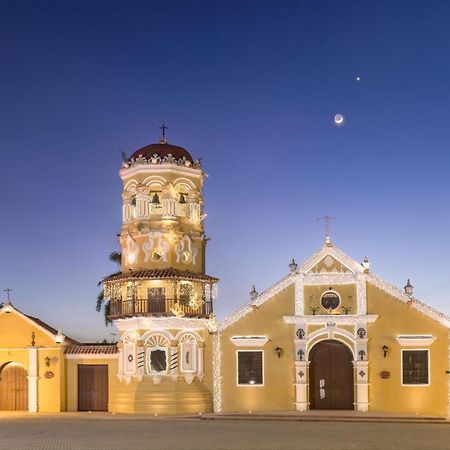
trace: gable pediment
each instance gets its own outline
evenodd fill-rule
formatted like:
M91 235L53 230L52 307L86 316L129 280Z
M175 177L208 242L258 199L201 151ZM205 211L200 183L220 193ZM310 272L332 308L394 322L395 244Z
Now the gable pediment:
M328 254L320 260L309 270L305 273L320 274L331 274L354 273L352 270L332 255Z

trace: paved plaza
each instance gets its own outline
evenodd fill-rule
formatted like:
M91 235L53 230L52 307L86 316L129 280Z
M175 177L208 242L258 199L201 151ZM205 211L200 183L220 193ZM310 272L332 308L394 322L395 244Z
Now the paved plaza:
M450 424L392 423L318 422L306 422L202 420L195 418L168 418L114 416L110 414L62 414L56 415L0 415L0 450L27 449L50 449L54 450L73 449L93 450L104 449L130 450L141 449L312 449L401 449L416 450L450 449Z

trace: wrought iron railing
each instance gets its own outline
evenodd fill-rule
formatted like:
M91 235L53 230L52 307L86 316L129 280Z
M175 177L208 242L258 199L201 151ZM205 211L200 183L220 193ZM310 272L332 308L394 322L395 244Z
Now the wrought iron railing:
M131 316L145 316L149 315L156 316L174 316L176 311L182 311L186 317L208 317L213 311L212 302L206 301L201 305L196 307L188 302L181 299L157 298L150 299L111 300L110 301L110 318L115 318Z

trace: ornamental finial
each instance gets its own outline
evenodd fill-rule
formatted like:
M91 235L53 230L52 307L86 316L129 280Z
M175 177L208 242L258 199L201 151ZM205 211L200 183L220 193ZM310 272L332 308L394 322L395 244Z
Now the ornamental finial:
M162 130L162 134L160 139L160 143L162 144L166 144L167 143L166 132L166 131L168 128L165 123L164 121L161 126L158 128Z

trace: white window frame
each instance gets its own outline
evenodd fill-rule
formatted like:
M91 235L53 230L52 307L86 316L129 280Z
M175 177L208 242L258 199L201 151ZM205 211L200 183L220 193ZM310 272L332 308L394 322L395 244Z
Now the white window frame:
M421 347L423 348L411 348L401 349L401 365L400 376L401 386L408 387L422 387L431 386L431 373L430 354L430 350L429 348L425 348ZM403 352L408 352L411 351L426 351L428 356L427 365L428 363L428 383L418 384L404 384L403 381Z
M248 387L252 388L259 387L264 387L265 385L265 359L264 350L254 349L244 349L246 350L239 349L241 350L236 350L236 385L239 387ZM243 353L246 352L258 352L262 353L262 383L260 384L251 384L247 383L241 384L239 382L239 353Z

